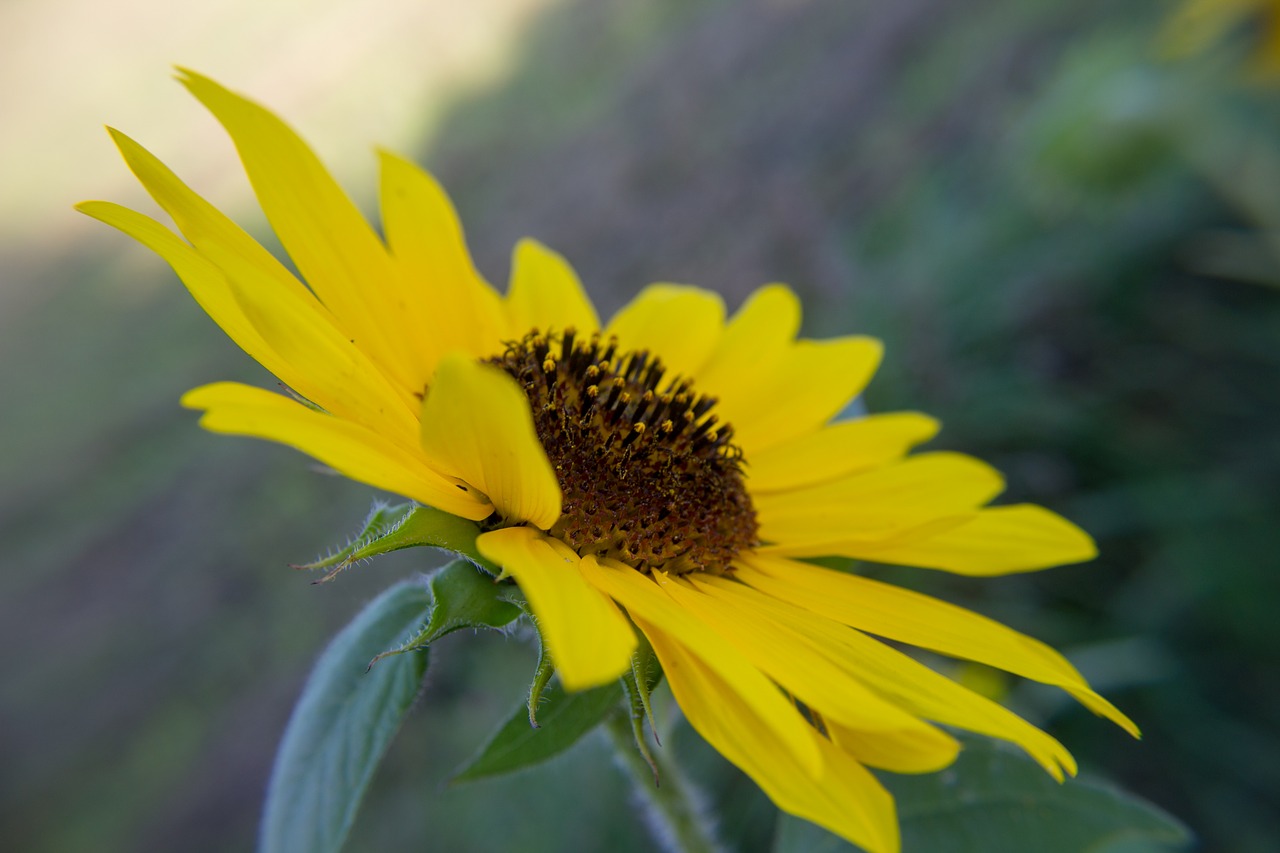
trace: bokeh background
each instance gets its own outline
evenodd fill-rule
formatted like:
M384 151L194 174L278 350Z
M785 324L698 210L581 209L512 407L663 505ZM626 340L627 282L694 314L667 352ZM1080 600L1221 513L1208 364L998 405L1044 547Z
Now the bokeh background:
M759 283L790 281L807 300L807 334L870 333L887 341L887 363L866 397L871 410L924 409L947 424L934 446L978 453L1008 473L1010 500L1036 500L1077 520L1098 537L1103 557L1089 565L987 582L897 571L895 580L945 595L1053 642L1145 728L1142 744L1047 692L966 671L1064 739L1084 765L1184 819L1208 850L1273 851L1280 836L1280 289L1280 86L1249 71L1248 48L1260 21L1245 21L1206 53L1175 60L1162 47L1162 26L1176 5L1152 0L898 0L471 0L467 4L408 0L164 3L159 0L7 0L0 8L0 847L16 851L248 850L274 749L306 671L325 641L383 586L433 565L426 552L394 555L318 587L286 565L313 557L355 530L375 496L368 488L320 474L292 450L202 433L175 401L186 388L218 378L273 383L205 318L159 258L69 209L86 197L147 205L100 128L107 121L137 138L268 242L227 138L169 76L171 63L193 66L275 108L307 136L364 206L373 208L375 144L407 151L442 177L461 211L480 269L502 285L514 240L531 234L568 255L606 313L651 280L689 281L722 291L731 307ZM519 701L534 661L528 645L494 635L449 638L434 655L428 687L376 779L350 849L546 850L650 848L602 743L590 739L535 773L453 787L448 777ZM745 850L768 849L773 817L754 787L676 731L734 840Z

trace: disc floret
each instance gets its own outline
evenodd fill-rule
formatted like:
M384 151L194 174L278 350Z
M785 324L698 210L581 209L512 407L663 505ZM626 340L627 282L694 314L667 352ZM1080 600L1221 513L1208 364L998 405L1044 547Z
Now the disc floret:
M553 466L563 494L562 516L549 532L583 554L616 558L643 572L656 570L679 574L696 571L724 574L740 552L757 544L758 521L743 481L741 449L732 442L733 430L713 413L716 399L695 391L691 380L678 376L668 378L661 360L646 350L621 352L614 337L580 336L571 328L561 332L533 330L491 360L519 382L530 401L536 432Z

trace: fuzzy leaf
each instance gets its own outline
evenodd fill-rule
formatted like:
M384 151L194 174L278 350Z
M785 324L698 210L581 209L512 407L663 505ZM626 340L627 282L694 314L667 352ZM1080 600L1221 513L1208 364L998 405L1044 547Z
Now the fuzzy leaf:
M558 683L549 684L541 691L541 705L537 712L538 728L531 727L529 709L522 704L474 759L454 777L454 781L468 781L515 771L547 760L569 748L602 721L606 715L616 708L622 696L622 685L617 681L594 689L567 694Z
M286 729L273 768L259 840L260 853L331 853L340 849L352 825L361 799L379 762L418 693L428 664L426 652L397 657L369 670L369 660L384 649L402 642L426 618L432 599L423 583L403 582L383 592L331 641L314 667Z
M377 655L369 664L378 663L382 658L426 648L438 639L456 630L484 628L500 629L518 618L523 612L520 607L508 601L506 588L465 560L456 560L434 573L429 580L429 587L435 603L424 626L400 646Z
M400 523L407 512L412 508L411 504L390 505L383 503L375 503L365 521L361 531L344 547L334 551L327 556L308 563L294 565L293 567L300 570L328 569L344 567L352 562L354 553L376 539L382 536L392 527Z
M660 772L658 764L649 746L645 735L644 724L647 720L656 742L658 738L650 699L652 691L661 680L663 674L656 655L647 640L642 639L632 658L632 668L621 679L627 694L632 732L636 747L653 772L655 784L660 784Z
M332 570L321 580L327 580L359 561L406 548L424 546L441 548L467 558L496 577L501 571L478 552L475 543L480 530L475 523L434 508L402 503L392 507L377 507L353 543L330 557L297 568L328 568Z
M897 801L904 853L1022 853L1032 850L1042 853L1168 853L1188 848L1193 838L1182 824L1153 805L1098 779L1070 779L1060 786L1030 759L1001 742L960 734L964 748L955 765L938 773L913 776L881 774ZM857 849L810 823L783 815L779 823L773 853L841 853Z
M549 685L555 669L546 646L539 634L539 656L533 679L531 683L526 704L530 726L535 729L541 726L537 718L540 711L544 692Z

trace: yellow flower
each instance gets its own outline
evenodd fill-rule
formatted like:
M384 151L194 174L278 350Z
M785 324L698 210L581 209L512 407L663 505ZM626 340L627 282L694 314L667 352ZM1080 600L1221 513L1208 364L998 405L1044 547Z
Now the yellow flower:
M690 286L653 284L603 325L567 262L532 240L517 245L508 293L497 294L474 270L451 202L431 176L397 156L381 153L382 238L373 230L303 142L272 113L201 76L185 71L181 80L231 134L266 216L307 284L127 136L112 132L129 166L186 239L138 212L105 202L85 202L79 209L133 236L169 262L203 308L246 351L306 402L242 384L215 382L183 397L207 429L287 443L354 479L481 523L478 549L519 582L566 688L581 689L611 681L627 671L640 630L653 647L676 699L694 728L760 785L781 809L811 820L874 852L899 849L893 801L866 767L911 773L938 770L954 761L959 743L937 723L1015 742L1059 779L1076 770L1072 757L1056 740L1002 707L927 668L882 639L978 662L1059 687L1136 735L1136 728L1053 649L981 616L922 594L804 562L831 555L978 575L1027 571L1093 558L1091 538L1066 520L1036 505L985 507L1003 489L1000 474L976 459L954 453L906 454L938 431L934 419L912 412L833 420L871 379L882 349L874 338L796 339L801 313L795 294L779 284L762 287L728 320L719 296Z
M1254 30L1251 63L1255 74L1261 78L1273 78L1280 75L1280 0L1187 0L1170 17L1160 37L1162 49L1172 57L1181 58L1203 51L1211 44L1225 37L1233 28L1246 23Z

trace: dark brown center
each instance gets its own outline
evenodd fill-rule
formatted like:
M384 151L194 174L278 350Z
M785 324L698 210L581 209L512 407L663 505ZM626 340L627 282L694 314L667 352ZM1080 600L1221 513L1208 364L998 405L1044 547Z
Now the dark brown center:
M758 543L755 511L743 483L741 450L731 442L733 429L711 413L716 399L696 393L690 380L679 377L666 379L663 364L647 351L618 353L615 339L602 340L599 334L580 339L571 328L561 333L532 331L519 341L509 342L504 353L490 360L518 380L530 400L536 432L555 470L563 493L562 516L550 532L584 555L616 557L643 572L658 570L679 574L695 571L725 573L740 552Z

